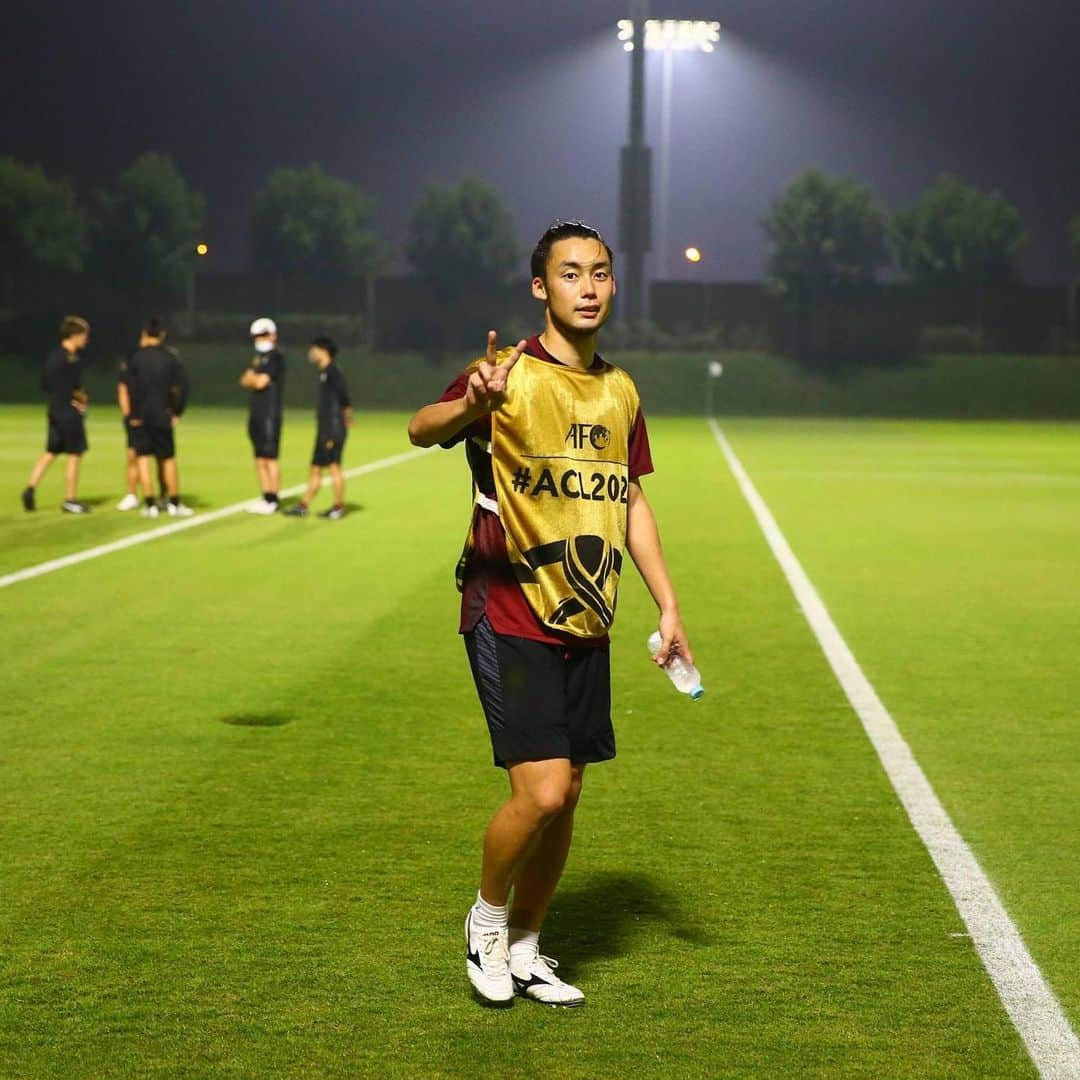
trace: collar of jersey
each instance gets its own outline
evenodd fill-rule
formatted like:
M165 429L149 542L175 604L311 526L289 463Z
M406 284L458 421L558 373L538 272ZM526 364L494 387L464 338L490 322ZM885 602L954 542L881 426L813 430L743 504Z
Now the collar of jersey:
M560 368L579 374L587 374L602 370L606 363L599 354L595 355L592 365L586 369L581 369L567 364L559 360L548 352L541 342L539 333L528 339L525 352L531 357L556 365Z

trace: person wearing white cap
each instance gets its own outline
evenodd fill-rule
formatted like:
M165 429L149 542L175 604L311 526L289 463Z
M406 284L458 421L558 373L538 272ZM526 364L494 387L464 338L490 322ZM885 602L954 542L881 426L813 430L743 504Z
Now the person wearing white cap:
M277 326L271 318L261 317L254 320L250 328L255 355L240 380L240 385L250 391L248 432L253 446L257 473L262 497L247 507L249 512L269 515L277 512L280 481L279 453L282 427L285 364L283 356L277 347Z

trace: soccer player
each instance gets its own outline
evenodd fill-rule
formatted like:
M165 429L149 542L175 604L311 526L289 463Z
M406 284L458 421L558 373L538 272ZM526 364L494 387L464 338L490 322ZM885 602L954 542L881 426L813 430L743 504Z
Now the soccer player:
M261 498L247 507L248 512L269 515L277 512L280 475L279 457L282 423L285 366L284 357L277 347L278 338L276 325L272 319L260 316L251 324L250 331L255 355L240 380L240 385L250 391L248 432L253 447Z
M167 510L171 517L189 517L194 512L180 500L175 447L174 428L185 410L189 391L188 377L177 353L165 344L167 330L162 320L155 316L148 320L142 332L139 349L129 359L126 376L130 405L129 422L145 504L141 516L155 519L161 513L153 494L151 459L156 459L163 478L168 499Z
M117 385L117 401L121 412L125 438L125 495L117 505L116 510L127 512L136 508L141 504L136 492L139 481L139 472L130 422L130 388L128 378L129 359L121 362ZM160 461L158 466L158 488L161 498L165 497L165 484Z
M468 540L459 565L461 629L497 764L508 771L511 797L496 811L485 834L479 894L465 921L467 975L485 1003L508 1004L515 993L549 1005L580 1006L584 994L555 975L554 963L539 953L539 932L568 855L585 766L615 757L615 743L610 714L609 628L613 619L620 572L628 552L658 607L662 645L655 660L662 666L675 652L692 659L654 517L640 482L652 465L645 423L632 378L596 354L597 333L610 314L615 288L612 252L595 229L580 222L557 222L544 233L531 256L532 294L546 305L544 332L499 351L494 330L488 334L487 353L454 381L438 401L419 410L408 425L414 445L450 447L464 440L476 496Z
M286 516L303 517L308 516L310 504L321 486L324 470L328 470L332 481L334 502L331 508L318 514L322 518L337 520L345 516L345 481L341 466L344 445L353 420L352 408L344 375L335 362L338 349L336 344L330 337L316 337L309 346L308 359L318 370L320 387L317 408L317 434L307 489L301 500L286 511Z
M88 404L88 397L82 385L82 365L81 352L89 341L90 325L83 317L67 316L62 320L59 331L60 345L47 355L41 384L48 397L47 417L48 425L46 449L36 462L21 497L24 510L36 510L36 487L56 457L61 454L67 455L65 475L65 497L61 507L64 512L78 514L89 513L90 507L77 499L78 481L82 455L88 450L84 419Z

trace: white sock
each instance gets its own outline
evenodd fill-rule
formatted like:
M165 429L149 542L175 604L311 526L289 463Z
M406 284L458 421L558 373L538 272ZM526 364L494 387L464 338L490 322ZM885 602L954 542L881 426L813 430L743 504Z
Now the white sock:
M511 960L526 963L531 962L539 952L539 931L532 931L510 927L509 932L509 947Z
M473 909L472 925L480 929L506 928L508 921L508 913L506 904L500 906L489 903L478 893Z

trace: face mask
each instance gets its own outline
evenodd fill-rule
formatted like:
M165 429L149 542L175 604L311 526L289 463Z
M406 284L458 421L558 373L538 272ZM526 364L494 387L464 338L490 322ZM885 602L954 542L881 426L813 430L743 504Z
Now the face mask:
M273 342L267 339L262 339L254 341L254 347L257 352L263 354L268 353L273 350L274 346Z

